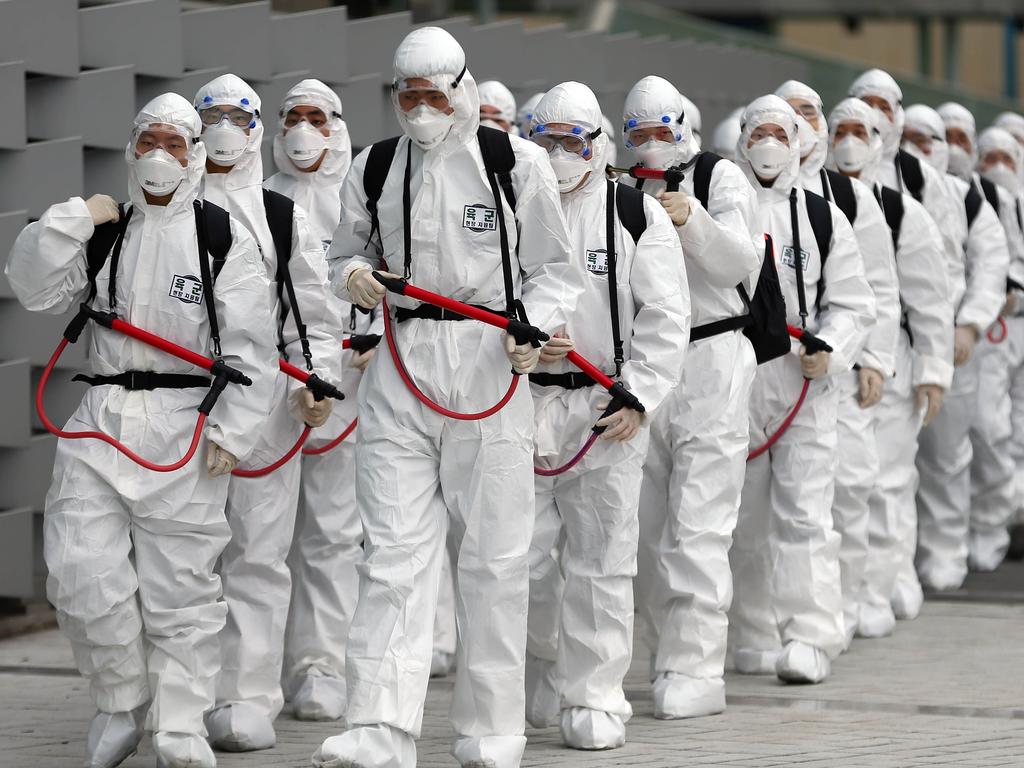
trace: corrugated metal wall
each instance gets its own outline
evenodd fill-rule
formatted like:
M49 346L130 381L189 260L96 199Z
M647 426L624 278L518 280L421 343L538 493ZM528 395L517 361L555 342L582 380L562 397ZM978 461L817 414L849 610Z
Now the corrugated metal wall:
M349 21L344 7L294 14L273 14L268 1L184 11L177 0L84 1L70 0L1 0L0 17L0 261L5 261L19 229L53 202L101 191L125 200L126 171L122 155L136 110L155 94L175 90L190 99L201 84L229 70L249 81L261 95L267 115L272 115L286 90L299 79L315 75L338 89L354 143L359 147L398 131L387 94L393 49L413 24L406 13ZM806 77L806 65L760 51L713 44L570 31L560 26L526 30L516 21L474 27L466 18L442 22L466 48L469 67L478 81L495 78L504 81L520 99L562 80L577 79L593 85L608 116L617 120L627 88L643 76L654 72L671 79L704 109L706 129L734 106L771 89L787 77ZM0 276L0 597L39 596L42 576L40 518L54 451L54 439L42 430L32 406L34 385L68 319L24 312ZM47 395L50 417L63 422L77 403L84 388L69 378L84 363L81 343L67 352Z

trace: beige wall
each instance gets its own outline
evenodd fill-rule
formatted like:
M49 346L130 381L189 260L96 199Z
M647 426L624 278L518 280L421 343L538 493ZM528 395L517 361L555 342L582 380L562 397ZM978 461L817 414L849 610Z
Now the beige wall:
M839 20L781 21L777 27L780 40L826 55L840 57L899 73L915 74L918 66L917 25L912 21L864 21L857 32L852 32ZM984 96L1003 96L1003 28L1000 22L975 21L959 23L959 85ZM942 24L937 20L931 24L932 40L931 76L941 81L945 68ZM1018 61L1018 89L1024 89L1024 41L1019 33L1017 37Z

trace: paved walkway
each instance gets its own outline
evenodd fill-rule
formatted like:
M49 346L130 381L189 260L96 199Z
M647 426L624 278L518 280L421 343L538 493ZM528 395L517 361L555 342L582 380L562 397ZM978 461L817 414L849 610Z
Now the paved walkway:
M729 708L722 716L686 721L664 722L654 720L644 673L646 662L639 652L626 686L636 714L626 729L629 742L624 749L601 753L577 753L561 747L557 728L530 732L524 766L536 767L641 766L645 768L704 766L793 766L799 768L947 766L989 768L1024 765L1024 566L1005 567L995 576L973 577L967 589L942 600L929 601L919 620L900 624L894 637L874 641L856 640L851 651L836 662L832 679L820 686L784 686L772 678L728 676ZM4 768L76 768L81 765L85 732L92 710L85 684L75 675L67 645L56 631L0 642L0 765ZM221 768L308 767L310 755L323 738L337 731L337 726L296 722L285 713L277 722L279 744L272 750L244 755L219 755ZM453 685L450 678L431 683L419 753L422 768L456 765L448 755L447 707ZM147 739L138 755L125 763L126 768L153 768L154 758Z

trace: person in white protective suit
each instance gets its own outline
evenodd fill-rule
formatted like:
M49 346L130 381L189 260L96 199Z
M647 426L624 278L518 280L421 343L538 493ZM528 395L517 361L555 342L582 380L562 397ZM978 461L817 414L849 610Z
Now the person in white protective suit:
M605 151L605 159L606 165L610 166L617 167L618 155L618 133L615 127L611 121L607 116L602 114L601 119L601 129L608 138L608 142Z
M688 344L681 382L653 415L639 508L640 532L636 602L642 641L650 653L655 715L661 718L695 717L724 711L725 701L723 676L727 635L726 613L733 595L728 555L735 524L748 444L747 408L756 362L753 347L741 331L735 328ZM691 303L691 339L698 327L742 316L746 310L737 285L752 294L763 256L763 238L756 221L756 194L739 169L729 161L718 161L710 167L707 206L696 198L693 174L688 172L678 192L666 192L664 182L642 184L643 191L652 193L668 211L683 249ZM675 86L660 77L646 76L627 93L623 117L623 141L634 162L659 170L698 160L699 152Z
M516 124L520 138L529 139L532 130L533 118L533 111L540 100L545 94L545 92L538 92L529 97L519 108L516 115Z
M837 203L850 220L864 264L865 274L876 301L876 321L852 371L836 376L839 393L837 412L838 447L832 515L834 528L841 538L839 556L843 603L845 641L844 650L849 647L858 624L859 592L868 555L869 500L879 470L876 437L877 405L881 400L886 380L893 376L900 320L899 290L892 243L880 205L867 185L824 167L830 145L827 122L818 93L799 81L788 81L776 90L776 95L787 100L797 113L801 155L800 182L803 188Z
M955 308L954 357L954 378L939 415L920 433L917 463L920 480L917 496L918 528L916 575L924 587L937 590L959 589L967 575L968 545L971 516L971 489L970 470L972 459L971 425L976 421L979 370L976 346L988 328L996 321L1005 302L1009 256L1007 239L998 215L979 188L947 172L949 152L945 125L940 115L930 107L918 104L907 107L903 146L941 173L953 194L964 203L968 224L964 269L951 280L951 300ZM914 560L908 558L901 568L896 589L914 592ZM1005 532L1005 517L999 526Z
M285 631L291 592L291 574L286 561L294 532L301 464L293 459L271 474L256 478L232 477L226 510L233 538L222 556L220 568L229 615L221 634L222 666L217 684L217 705L206 717L212 745L231 752L270 748L277 742L273 722L284 704L281 682ZM193 102L204 125L202 137L208 156L203 196L236 216L257 239L271 286L269 292L277 328L279 354L331 383L341 380L339 317L331 309L325 257L321 241L312 233L305 210L295 205L291 223L291 254L278 254L267 217L260 149L264 130L259 97L242 79L228 73L199 88ZM279 460L298 439L304 422L312 427L322 426L330 414L332 400L315 401L311 392L298 382L281 374L276 377L274 400L248 464L259 468ZM281 259L286 259L298 307L292 306L281 270ZM305 339L295 323L298 315L306 326Z
M598 99L587 86L569 81L551 89L536 107L533 141L546 150L557 179L573 249L574 266L585 289L564 330L567 337L553 340L541 357L541 371L530 375L536 408L536 457L545 470L563 466L573 458L610 397L562 359L573 348L626 387L653 414L679 382L689 330L689 297L680 242L669 216L655 198L605 178L606 152L610 139L602 128ZM527 651L552 665L561 693L560 728L565 745L578 749L611 749L625 744L625 722L633 713L621 686L632 659L633 593L638 534L637 510L648 438L646 413L624 408L595 422L607 428L601 439L577 465L557 476L536 478L537 521L531 546L531 600ZM533 591L546 588L546 578L533 579L535 563L542 578L551 567L551 554L564 530L561 601ZM631 202L643 217L632 235L618 212ZM542 647L535 639L557 637ZM607 242L610 225L614 240Z
M294 716L304 720L339 720L345 708L344 649L359 587L356 565L362 556L362 527L355 507L354 433L325 454L301 456L301 483L293 544L288 561L292 578L291 598L286 629L283 673L285 697L292 699ZM279 111L278 132L272 140L276 172L263 186L288 197L307 213L307 223L313 238L327 248L341 216L340 187L351 164L351 145L339 95L319 80L307 78L287 91ZM376 351L343 350L339 344L334 350L344 371L341 388L347 399L335 405L327 421L307 440L306 448L321 449L351 427L356 418L356 398L361 374ZM353 337L378 332L373 316L356 312L350 304L328 294L335 323Z
M514 96L504 84L499 81L494 80L482 82L478 86L480 102L480 124L489 127L511 133L516 129L517 108Z
M44 553L48 569L47 592L98 710L88 729L86 767L113 768L135 751L144 729L153 731L153 745L160 768L213 768L217 763L205 737L203 713L214 704L214 679L220 665L218 635L226 615L215 565L230 536L224 510L230 469L251 452L270 401L276 364L267 282L254 240L239 222L230 221L231 245L210 297L194 290L182 298L172 294L178 276L198 286L200 271L194 203L200 190L207 151L197 140L202 126L190 102L170 92L148 102L137 115L126 151L131 209L112 287L109 258L96 277L94 301L87 274L86 246L100 225L121 220L114 200L102 194L55 204L18 236L5 270L15 295L29 310L60 314L85 302L198 353L219 357L254 380L250 388L229 384L210 414L200 451L207 457L169 473L150 472L96 439L59 440L44 516ZM193 436L195 410L209 387L198 368L94 324L90 337L89 362L95 379L65 429L104 431L147 459L164 462L183 455ZM150 372L152 389L138 389L108 380L132 372ZM212 302L218 319L220 352L212 334L206 302Z
M728 160L735 161L736 146L741 130L740 121L745 108L741 106L737 108L717 125L712 136L712 149L715 153Z
M785 100L773 95L756 98L745 110L737 149L738 163L758 191L760 227L771 239L789 324L809 329L833 349L811 353L795 341L791 352L761 365L750 396L750 445L761 446L779 429L799 396L804 379L810 380L806 398L791 424L770 449L747 463L734 546L730 553L736 592L730 615L730 640L738 672L772 672L785 682L818 683L829 677L831 662L845 645L839 559L840 538L832 526L833 483L837 453L838 377L847 374L859 356L875 318L875 304L852 227L838 206L800 188L800 148L796 113ZM818 241L827 243L828 253L822 253Z
M972 570L993 571L1012 550L1008 526L1013 527L1021 509L1022 468L1024 453L1015 430L1024 427L1024 320L1020 315L1024 282L1024 234L1021 223L1021 185L1016 172L1024 158L1024 150L1004 129L990 128L983 132L982 139L975 138L973 118L966 120L970 113L957 105L944 105L942 114L952 141L958 128L972 150L969 155L972 168L977 165L982 174L973 177L986 196L996 190L999 213L1010 251L1010 262L1002 318L1006 328L993 327L979 345L979 376L977 418L972 433L974 458L971 469L972 491L967 563Z
M890 634L895 623L893 591L901 554L906 546L912 555L916 540L916 509L913 497L917 486L916 454L918 433L923 422L930 422L941 407L943 393L950 387L953 371L953 311L942 243L934 225L923 206L908 195L880 186L878 179L882 148L878 112L859 99L847 98L829 114L830 164L843 174L869 184L883 208L895 250L902 320L896 353L894 378L887 382L876 413L877 479L869 499L868 557L858 599L857 635L874 638ZM897 605L902 616L907 617L914 605Z
M452 753L462 766L518 767L524 748L524 667L529 581L528 552L533 523L533 402L527 387L520 386L503 409L483 420L465 421L445 418L415 398L388 353L372 360L360 391L360 438L356 449L358 506L366 538L359 597L346 651L348 731L327 739L313 757L314 766L413 767L431 659L432 627L446 537L451 542L459 636L451 718L455 731ZM413 285L503 313L520 294L531 322L553 333L563 327L581 289L569 261L570 248L554 176L542 149L517 137L508 137L515 162L511 175L516 211L485 175L478 134L479 97L461 46L447 31L427 26L411 32L398 47L394 61L393 103L404 135L398 139L376 208L379 230L368 209L364 178L371 149L358 155L342 189L343 218L329 251L333 283L342 296L365 307L377 306L386 292L370 270L406 271ZM403 297L389 300L396 350L423 395L450 409L476 411L497 402L509 388L509 362L518 373L534 369L540 351L480 322L460 320ZM478 226L499 217L506 225L513 297L505 293L500 228Z
M954 277L963 271L963 250L967 235L966 217L962 204L948 189L941 175L928 164L924 163L901 147L902 134L905 115L902 103L902 90L890 74L878 69L871 69L859 76L850 87L849 96L862 99L876 110L879 116L878 124L882 139L882 157L876 168L877 180L884 186L910 195L924 206L941 234L948 271Z
M700 110L693 101L680 92L680 97L682 100L684 114L690 125L693 140L699 150L702 145L702 118Z
M1000 128L1009 133L1021 146L1024 151L1024 116L1018 113L1012 112L1002 112L993 122L993 127ZM1024 168L1019 168L1018 174L1024 184Z

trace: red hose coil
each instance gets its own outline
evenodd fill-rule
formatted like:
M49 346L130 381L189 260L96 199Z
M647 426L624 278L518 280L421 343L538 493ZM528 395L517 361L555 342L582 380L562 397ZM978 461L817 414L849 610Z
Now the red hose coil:
M779 428L767 440L764 444L749 452L747 459L748 462L760 456L771 448L783 435L788 429L799 412L806 398L810 383L810 380L805 378L803 384L801 392L796 403Z
M265 476L270 474L289 462L300 450L308 437L312 428L306 424L300 436L293 446L279 459L273 463L265 467L254 469L236 469L231 472L233 476L244 478L256 478Z
M534 474L538 476L549 477L560 475L570 470L583 459L595 443L600 434L592 431L590 436L581 448L570 460L560 467L549 469L534 466Z
M324 445L316 448L303 448L302 454L309 456L316 456L324 454L338 446L343 442L353 433L356 428L359 420L355 419L342 433L331 441Z
M986 334L988 341L993 344L1000 344L1004 342L1008 335L1008 326L1005 319L1001 315L994 324L990 326ZM994 336L993 332L997 324L1001 332L998 337Z

